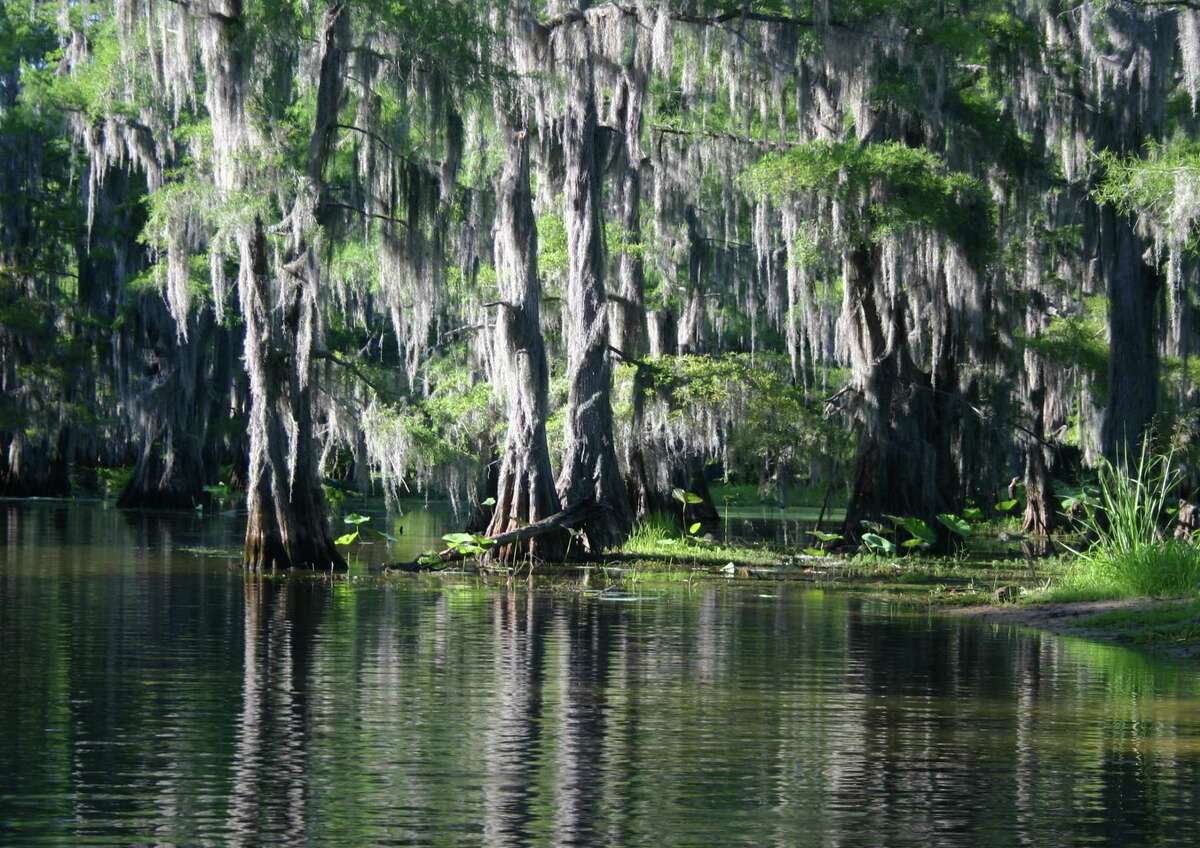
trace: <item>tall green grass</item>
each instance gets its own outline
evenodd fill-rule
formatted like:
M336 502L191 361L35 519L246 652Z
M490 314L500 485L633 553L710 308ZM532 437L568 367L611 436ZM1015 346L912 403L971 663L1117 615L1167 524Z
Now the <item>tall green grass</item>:
M1168 538L1164 532L1168 503L1180 477L1171 453L1155 454L1145 439L1136 463L1113 463L1103 459L1098 469L1098 497L1084 501L1083 527L1094 541L1086 551L1076 552L1078 559L1064 580L1064 588L1078 592L1116 597L1193 595L1200 591L1200 550L1190 542Z

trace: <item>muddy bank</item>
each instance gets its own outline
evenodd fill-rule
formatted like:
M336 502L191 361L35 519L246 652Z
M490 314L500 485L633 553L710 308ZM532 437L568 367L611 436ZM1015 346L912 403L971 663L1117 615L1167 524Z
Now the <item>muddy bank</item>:
M1143 598L1105 601L1012 605L983 605L944 609L946 615L970 617L992 622L1037 628L1052 633L1068 635L1151 649L1181 657L1200 658L1200 641L1194 637L1194 628L1182 629L1179 625L1193 622L1177 620L1176 614L1193 603L1187 600L1158 600ZM1155 626L1159 618L1173 620L1164 627ZM1165 638L1152 638L1156 634Z

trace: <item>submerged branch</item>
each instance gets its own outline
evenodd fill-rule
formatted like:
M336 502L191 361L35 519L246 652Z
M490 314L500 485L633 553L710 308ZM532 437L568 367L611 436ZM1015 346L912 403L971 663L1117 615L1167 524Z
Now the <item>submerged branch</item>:
M574 504L547 518L510 531L486 538L486 548L499 550L512 545L522 543L549 534L574 528L600 515L604 508L589 501ZM427 570L436 570L436 566L418 560L410 563L399 563L385 566L385 570L395 570L411 572ZM452 549L445 549L436 554L439 564L444 564L465 559L467 555Z

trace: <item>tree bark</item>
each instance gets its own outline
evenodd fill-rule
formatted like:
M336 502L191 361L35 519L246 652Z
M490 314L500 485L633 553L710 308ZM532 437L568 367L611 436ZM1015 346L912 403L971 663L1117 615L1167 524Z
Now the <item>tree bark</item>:
M245 566L257 570L296 567L328 568L346 565L330 537L325 500L318 480L311 419L311 382L303 383L293 355L302 286L295 285L283 304L285 319L277 324L271 320L274 311L263 226L256 218L252 237L244 242L239 290L245 324L245 359L251 387L250 430L250 461L247 498L248 515L244 552Z
M1022 527L1023 532L1038 537L1048 537L1054 530L1057 524L1057 511L1054 507L1054 489L1045 458L1045 392L1040 365L1036 370L1029 396L1032 415L1032 428L1026 439L1024 479L1027 500Z
M681 356L707 353L707 342L705 330L704 297L702 277L705 254L705 245L702 235L697 211L694 206L690 206L686 213L689 250L688 269L688 300L681 319L678 335L678 351Z
M494 511L486 535L499 537L521 527L537 523L561 510L551 467L546 434L549 376L540 322L540 286L537 267L537 237L530 185L530 141L525 127L509 113L510 105L497 103L507 156L497 187L496 258L501 305L495 326L495 349L499 381L508 406L508 430L501 464ZM567 542L565 533L550 533L512 541L493 553L497 557L514 560L527 556L556 561L564 556Z
M618 464L613 435L608 320L604 281L603 236L600 212L600 188L596 149L597 118L590 36L585 22L564 27L562 43L569 86L563 132L566 172L564 189L569 271L566 288L569 393L566 414L564 462L558 485L561 502L569 506L591 500L604 509L582 527L588 550L595 552L621 544L632 529L633 517Z
M1108 458L1120 462L1137 450L1157 411L1159 394L1159 367L1158 344L1155 332L1155 313L1160 285L1158 273L1143 260L1144 245L1134 230L1134 221L1106 210L1102 213L1110 219L1107 229L1111 232L1115 251L1108 277L1110 355L1109 368L1109 397L1102 424L1102 447Z
M881 312L875 287L879 263L879 247L865 244L848 252L845 263L845 286L842 318L851 352L854 387L859 397L857 411L859 438L843 534L848 538L860 538L863 520L879 520L886 514L918 517L928 522L945 542L947 534L936 519L937 513L956 511L958 498L950 452L950 419L954 412L953 365L945 344L936 346L944 352L934 366L933 377L919 370L907 350L903 295L886 305L887 313Z
M344 568L345 563L330 534L314 432L312 395L315 381L311 352L319 336L317 293L321 279L312 234L300 226L307 201L320 211L324 194L324 172L342 93L342 42L348 32L349 21L345 6L336 3L325 13L320 31L322 52L316 96L316 117L309 141L307 171L309 197L296 197L293 230L277 273L278 303L272 303L262 222L256 219L252 237L243 241L243 269L239 283L246 329L246 361L251 383L251 449L248 490L248 518L244 557L247 566L259 570L269 567Z
M146 386L138 393L136 420L143 441L133 475L118 501L120 507L192 508L202 496L206 481L204 459L214 386L208 368L208 357L216 351L211 339L212 321L207 315L190 317L189 342L181 341L161 297L144 297L138 312L140 326L135 329L145 350L144 361L144 374L130 374L128 378Z

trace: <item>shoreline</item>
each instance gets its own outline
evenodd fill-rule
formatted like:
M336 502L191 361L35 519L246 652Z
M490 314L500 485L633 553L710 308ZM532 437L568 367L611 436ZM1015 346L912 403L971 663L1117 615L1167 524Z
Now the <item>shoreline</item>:
M1171 655L1177 658L1193 660L1200 659L1200 611L1195 600L1178 598L1168 599L1133 598L1116 600L1034 603L1023 605L999 605L993 604L945 608L939 611L948 616L959 616L997 624L1028 627L1056 635L1072 636Z

